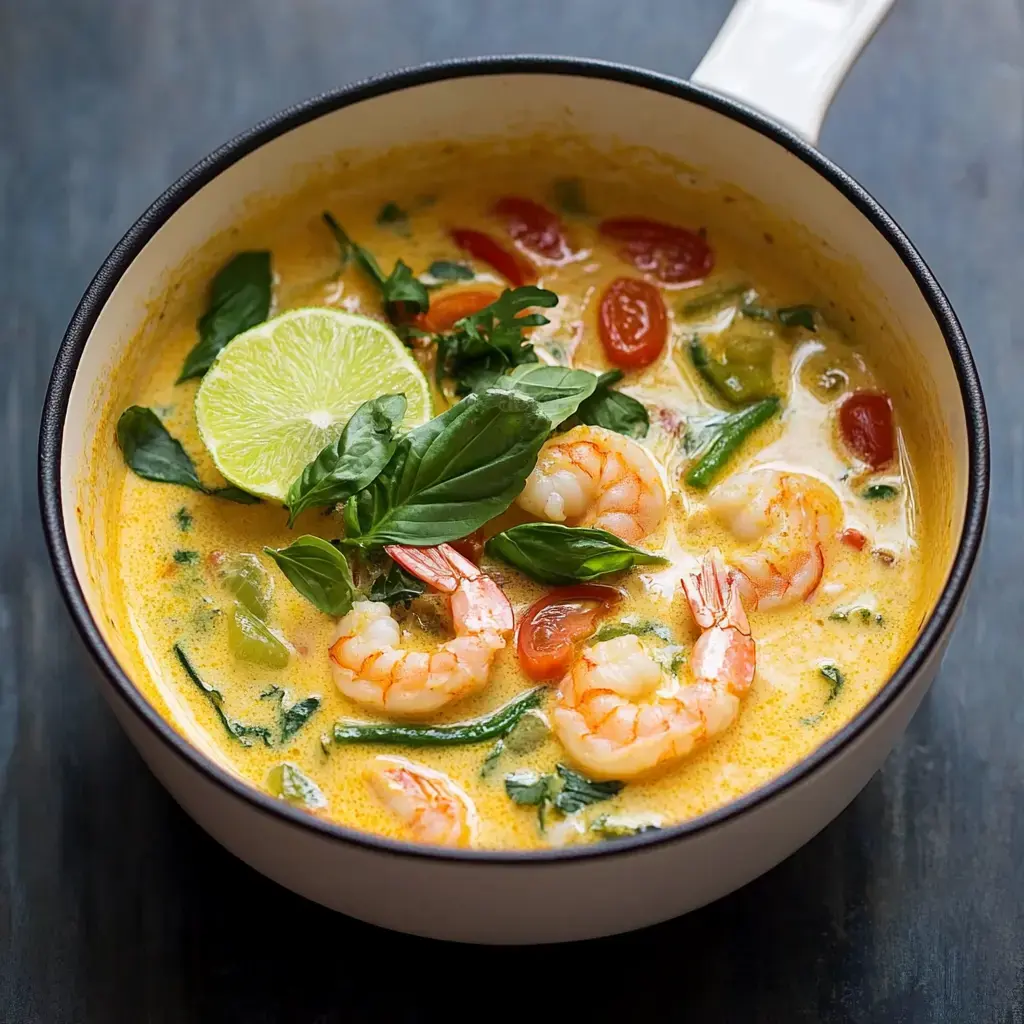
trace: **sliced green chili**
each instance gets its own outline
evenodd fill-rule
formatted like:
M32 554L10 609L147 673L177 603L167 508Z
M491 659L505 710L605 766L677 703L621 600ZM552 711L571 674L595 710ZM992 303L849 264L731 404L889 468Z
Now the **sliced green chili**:
M441 726L425 726L379 723L337 722L333 728L334 743L368 743L391 744L419 747L473 744L501 737L508 733L526 711L539 706L546 688L542 686L525 693L490 714L468 722Z
M706 488L719 473L734 453L753 431L772 417L780 408L781 403L778 397L771 397L755 403L723 420L715 438L701 457L687 472L685 479L690 486L700 489Z

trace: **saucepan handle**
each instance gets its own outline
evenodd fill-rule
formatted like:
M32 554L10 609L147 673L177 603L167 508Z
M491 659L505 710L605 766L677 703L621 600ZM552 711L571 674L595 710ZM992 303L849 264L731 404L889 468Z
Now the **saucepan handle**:
M738 0L716 39L691 78L693 82L733 98L786 125L812 143L816 143L828 107L843 78L893 4L895 0Z

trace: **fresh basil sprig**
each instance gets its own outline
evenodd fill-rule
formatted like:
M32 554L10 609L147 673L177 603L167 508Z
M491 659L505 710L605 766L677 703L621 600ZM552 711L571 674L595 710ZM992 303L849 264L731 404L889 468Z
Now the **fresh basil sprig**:
M565 367L536 364L524 364L496 379L492 387L514 390L527 395L536 401L553 426L557 426L575 413L581 403L592 395L597 385L598 377L587 371L570 369Z
M514 526L490 538L486 545L487 552L504 560L537 581L556 585L591 580L640 565L660 565L668 563L665 558L633 547L613 534L600 529L566 526L561 524L536 522Z
M612 370L600 375L592 395L580 404L575 417L583 424L600 426L632 438L644 438L649 430L649 416L643 404L634 398L611 387L623 378L622 370Z
M338 439L324 448L290 487L287 497L290 528L301 512L312 507L340 504L370 483L387 464L397 443L394 435L404 416L407 404L404 394L391 394L364 402L354 412Z
M178 379L178 384L190 378L203 376L212 364L218 353L237 335L265 321L270 311L272 290L271 255L268 251L240 252L218 272L211 284L209 303L206 311L197 324L200 339L188 354Z
M345 509L346 542L368 547L392 544L431 546L465 537L508 508L521 491L536 462L538 452L550 432L550 422L536 402L522 394L495 390L470 396L401 439L386 467L369 486L348 500Z
M304 534L284 549L264 548L298 592L322 612L334 616L344 615L351 609L355 590L348 561L336 547L319 537Z
M557 764L555 774L541 774L531 769L520 769L505 776L506 795L519 806L537 806L540 831L545 830L545 809L549 805L565 815L573 814L592 804L602 802L616 796L626 785L619 780L597 781L591 780L563 764Z
M169 433L153 410L139 406L130 406L119 417L116 430L117 441L127 464L138 476L152 481L181 485L196 491L242 504L259 504L259 499L235 487L207 488L200 480L194 464L178 440Z
M351 256L380 289L381 296L390 317L394 318L400 310L416 313L425 312L429 306L429 295L426 286L414 276L411 269L399 258L389 275L385 275L373 255L368 250L354 242L329 212L323 212L323 219L340 245L343 266Z
M505 371L525 363L537 363L538 359L533 347L524 342L523 329L548 323L547 318L538 313L522 315L522 311L531 307L549 308L558 304L558 296L553 292L532 285L505 290L495 301L478 312L459 320L452 331L437 337L436 372L438 383L447 376L455 382L457 394L463 395L486 390Z
M415 598L423 594L426 588L425 583L408 573L398 563L392 563L388 572L378 577L372 584L369 595L371 600L387 603L392 606L401 603L407 605Z

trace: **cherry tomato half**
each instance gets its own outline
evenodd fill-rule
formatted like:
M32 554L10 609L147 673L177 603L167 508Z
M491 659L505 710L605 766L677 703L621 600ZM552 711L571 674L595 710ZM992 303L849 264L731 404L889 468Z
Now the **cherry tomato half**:
M550 261L557 263L565 262L571 254L559 217L543 206L531 200L514 196L498 199L493 208L493 213L504 221L509 234L521 247Z
M892 407L889 397L883 392L855 391L841 402L838 412L839 429L842 440L853 455L876 470L893 460L895 448Z
M613 587L597 584L583 584L553 590L537 601L528 609L519 626L517 645L519 660L524 671L534 680L556 679L567 670L573 658L577 643L591 634L598 620L621 599L621 593Z
M854 528L846 528L841 535L841 541L851 547L858 551L862 551L866 543L867 539L862 532Z
M444 292L433 298L427 312L418 315L414 322L419 329L432 333L438 333L450 330L458 320L476 313L499 298L499 293L493 289L462 288Z
M471 534L464 538L451 542L451 547L474 563L479 565L484 549L484 535L482 529L478 529Z
M663 284L683 284L696 282L706 277L715 264L713 252L702 235L680 227L644 218L614 218L601 222L598 230L606 237L622 242L621 255L638 269L653 276Z
M471 256L486 263L503 276L515 287L535 283L537 279L536 269L527 260L507 250L487 234L471 229L456 228L451 231L451 236L457 245Z
M667 314L663 300L657 288L642 279L620 277L611 282L604 291L600 303L598 320L599 334L607 356L616 366L633 369L647 366L659 356L667 339Z

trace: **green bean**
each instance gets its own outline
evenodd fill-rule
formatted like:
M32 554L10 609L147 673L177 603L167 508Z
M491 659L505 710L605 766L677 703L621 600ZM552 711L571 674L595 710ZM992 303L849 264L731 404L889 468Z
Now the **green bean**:
M779 397L771 397L753 404L723 420L717 435L700 459L688 470L685 479L690 486L700 489L706 488L718 474L730 458L751 433L775 414L780 408Z
M541 686L525 693L490 714L464 723L438 726L425 725L421 726L384 723L337 722L334 727L333 738L335 743L373 743L403 745L416 747L473 744L501 737L508 733L527 710L539 706L546 687Z

